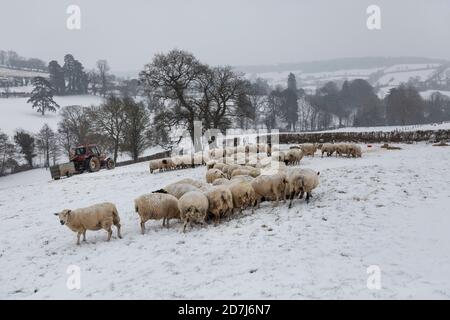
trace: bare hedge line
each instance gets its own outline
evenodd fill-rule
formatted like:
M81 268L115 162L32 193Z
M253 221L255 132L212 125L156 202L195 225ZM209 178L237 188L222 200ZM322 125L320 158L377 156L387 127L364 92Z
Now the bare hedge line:
M371 143L407 143L423 141L437 142L450 140L450 130L431 130L403 132L398 131L384 132L377 131L375 132L339 132L317 133L287 133L278 135L280 144L320 143L323 142L348 142Z

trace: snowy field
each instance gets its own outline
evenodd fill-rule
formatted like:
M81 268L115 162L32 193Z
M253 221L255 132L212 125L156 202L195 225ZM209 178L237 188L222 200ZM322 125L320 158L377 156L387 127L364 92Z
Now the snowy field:
M5 67L0 67L0 77L24 77L29 78L41 76L41 77L48 78L49 74L44 72L40 72L25 70L13 69Z
M52 129L56 130L60 118L59 114L50 112L44 116L37 112L36 109L32 109L32 105L27 102L28 98L0 98L0 111L4 116L0 117L0 129L6 134L13 135L16 130L21 128L34 133L37 133L46 122ZM76 105L88 106L93 105L98 105L102 103L103 98L97 96L87 95L82 95L80 96L62 96L54 97L54 100L59 104L61 108L65 106Z
M170 229L162 228L160 222L147 222L147 234L140 235L138 217L133 208L133 198L185 177L204 179L205 167L150 175L147 162L51 182L49 172L41 169L0 178L0 299L85 298L138 298L161 299L168 298L293 299L340 298L450 298L450 216L448 210L450 203L450 150L425 144L401 145L404 150L390 151L375 146L364 153L361 159L307 157L301 165L321 171L321 182L310 204L297 200L290 211L285 203L276 208L266 202L253 215L249 211L217 226L198 227L184 234L180 232L181 224L173 221ZM103 201L112 201L117 205L121 216L123 240L114 237L108 244L105 231L87 233L88 242L76 247L76 235L58 221L52 213L67 207L76 208ZM66 289L67 269L71 264L81 267L81 289L73 291ZM377 264L381 269L381 290L368 290L366 268Z

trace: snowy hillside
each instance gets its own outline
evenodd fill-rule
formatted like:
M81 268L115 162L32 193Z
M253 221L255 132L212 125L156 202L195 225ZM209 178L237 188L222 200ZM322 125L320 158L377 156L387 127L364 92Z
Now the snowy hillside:
M27 78L31 78L39 76L46 78L48 78L49 74L44 72L30 71L26 70L14 69L9 68L0 66L0 77L12 77Z
M180 232L181 224L173 221L170 229L161 228L161 222L148 222L146 235L139 234L138 218L133 205L134 198L182 178L204 179L205 167L150 175L147 162L51 182L49 172L40 169L0 178L0 299L41 298L77 299L140 298L156 299L173 298L245 299L362 298L450 298L450 216L447 210L450 204L448 189L450 182L450 150L425 144L401 145L403 150L389 151L376 147L366 151L361 159L306 157L301 165L321 171L321 183L310 204L297 200L290 211L284 203L275 209L267 202L253 215L249 212L216 226L197 227L184 234ZM52 213L65 208L76 208L102 201L111 201L117 204L122 221L123 240L114 237L108 244L104 231L86 233L88 241L77 248L75 234L60 224ZM71 292L66 288L67 268L72 265L81 267L81 290ZM372 264L381 268L381 290L370 290L366 287L367 269Z
M315 89L319 88L329 81L341 82L346 80L350 81L356 79L364 79L368 81L374 86L380 87L379 96L384 97L391 88L407 82L411 79L416 79L420 81L427 81L439 79L445 84L445 79L450 73L444 69L442 69L442 65L437 63L413 63L409 64L397 64L365 69L347 69L329 72L318 72L314 73L297 70L278 72L247 73L246 78L251 79L262 78L267 80L272 85L285 87L288 75L291 72L295 74L299 87L303 88L309 93L314 93Z
M52 129L57 129L57 124L60 119L57 113L49 113L43 116L35 111L31 105L27 103L28 98L0 98L0 111L4 116L0 117L0 129L5 133L12 135L16 129L21 128L31 132L36 132L40 130L46 122ZM85 96L67 96L55 97L54 99L61 107L72 105L82 105L84 106L97 105L101 103L103 99L101 97L84 95Z

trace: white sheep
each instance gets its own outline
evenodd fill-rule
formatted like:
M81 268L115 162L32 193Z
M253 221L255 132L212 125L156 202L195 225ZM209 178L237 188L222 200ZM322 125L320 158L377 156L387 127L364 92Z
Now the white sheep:
M213 183L214 181L215 180L221 178L227 178L227 177L221 170L212 168L214 169L209 169L206 173L206 179L207 183Z
M226 178L221 178L214 180L214 182L212 184L213 186L222 185L230 183L230 180Z
M310 155L314 157L314 155L317 150L317 144L306 143L301 145L300 144L300 148L305 156Z
M336 157L339 156L347 155L348 158L350 155L350 151L349 144L343 143L341 143L336 145Z
M61 225L66 225L68 228L77 233L77 245L80 245L80 236L83 235L83 241L86 241L86 231L89 230L96 231L102 229L106 230L108 233L107 241L110 241L112 234L112 225L116 225L118 237L122 238L120 231L121 227L119 214L115 205L111 203L101 203L89 207L72 210L66 209L59 213L55 213L59 218Z
M217 160L209 160L206 164L207 170L214 168L215 164L218 163Z
M230 191L232 195L233 205L233 210L238 209L242 214L242 210L247 208L251 206L252 208L252 213L254 213L254 207L256 203L256 194L251 184L248 182L240 180L236 180L226 185Z
M348 153L353 157L362 157L362 150L360 146L355 144L350 144L348 148L349 148Z
M329 158L336 150L336 145L331 143L324 143L321 148L322 157L323 159L323 155L326 153Z
M296 165L300 164L301 159L303 158L303 154L302 150L298 149L291 149L287 151L284 158L284 162L287 164L292 165Z
M216 169L220 170L220 171L224 172L224 170L223 170L226 165L227 167L227 164L223 163L216 163L213 168Z
M158 220L163 219L163 226L165 226L167 221L167 228L169 228L170 219L180 219L180 212L178 206L178 199L172 195L159 193L153 193L144 195L143 195L135 199L135 211L139 214L141 221L140 220L141 231L143 235L145 232L145 222L151 219L154 220Z
M288 188L287 192L289 195L290 200L289 204L289 208L291 208L294 197L296 196L300 199L302 199L305 192L307 194L306 198L306 202L309 203L309 200L312 196L311 192L319 185L319 177L320 173L310 169L296 169L298 168L289 170L287 175L288 183Z
M231 191L225 186L213 186L203 193L207 196L209 202L209 206L208 211L213 215L215 224L217 224L220 220L220 218L225 217L232 214L233 208L233 203Z
M205 182L200 181L189 178L185 178L185 179L180 180L172 184L189 184L200 189L202 189L208 186Z
M272 151L272 156L271 156L274 161L284 162L285 160L285 152L281 151L274 151L273 153Z
M209 202L207 196L201 192L197 191L192 191L185 194L179 199L178 204L179 209L181 218L184 223L183 228L183 232L185 232L188 223L192 229L192 223L195 222L204 223L206 219L209 207Z
M271 175L263 175L258 177L251 181L251 184L256 194L258 208L262 200L276 200L275 206L277 206L281 198L286 202L286 197L285 190L286 192L287 183L286 174L282 173Z
M159 193L168 194L172 195L178 199L179 199L186 193L193 191L197 191L201 190L197 187L191 184L185 183L176 183L165 186L164 188L163 188L153 192L154 193Z
M237 176L240 175L246 175L250 176L254 178L260 175L261 175L261 173L260 169L250 167L250 169L244 167L244 168L233 170L231 177Z
M149 165L150 173L152 173L156 170L162 170L162 164L161 159L156 159L154 160L150 160Z

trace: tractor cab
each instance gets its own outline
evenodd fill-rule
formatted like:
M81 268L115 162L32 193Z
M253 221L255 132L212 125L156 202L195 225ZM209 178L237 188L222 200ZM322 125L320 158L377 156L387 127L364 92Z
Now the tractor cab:
M93 144L91 145L85 145L79 146L71 150L70 155L70 161L74 163L76 170L81 172L86 171L94 172L100 170L100 168L104 167L108 169L113 169L115 165L113 160L105 155L101 153L97 145Z

